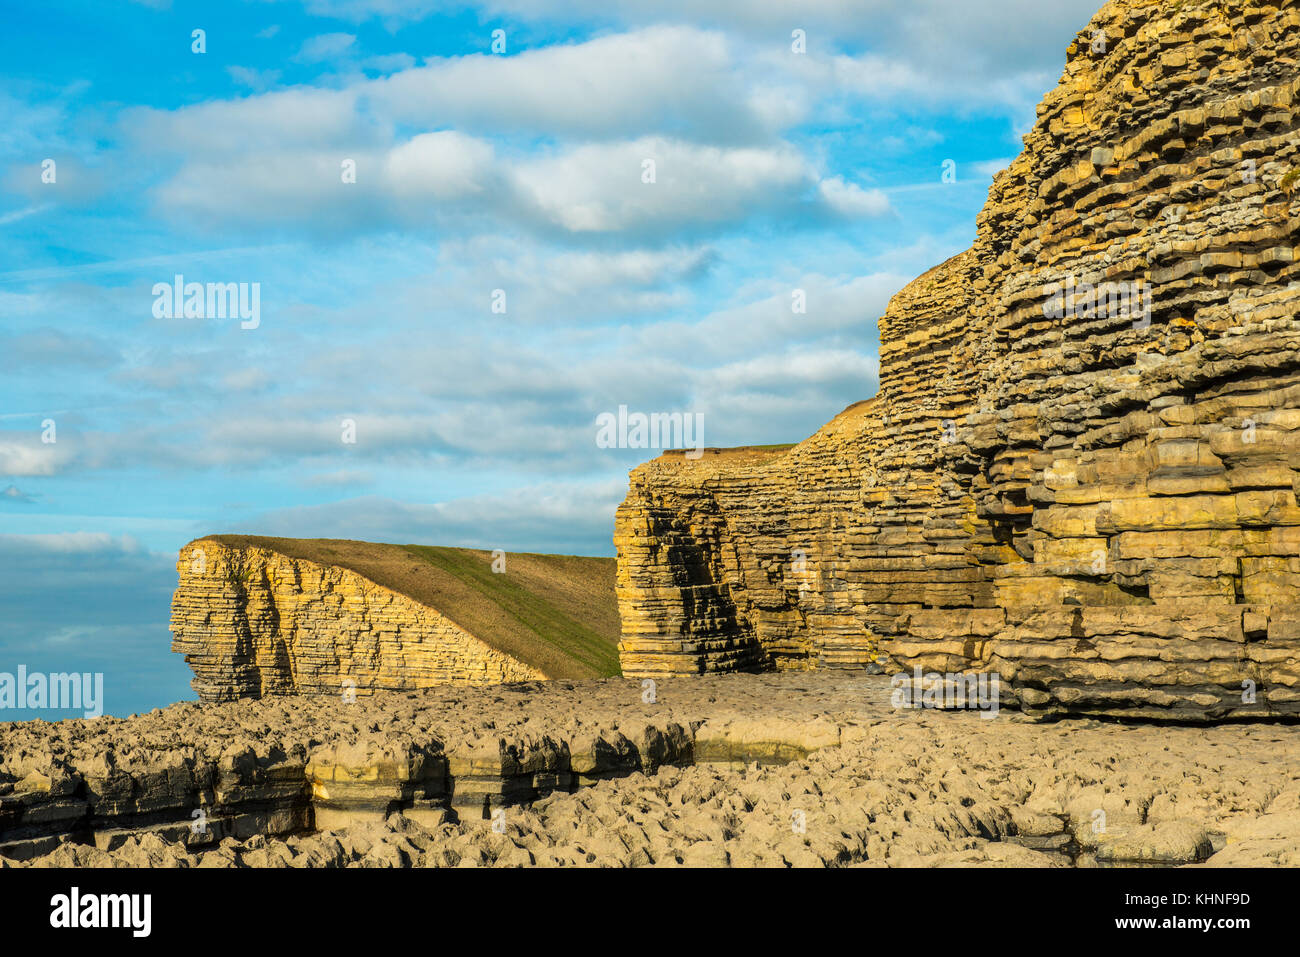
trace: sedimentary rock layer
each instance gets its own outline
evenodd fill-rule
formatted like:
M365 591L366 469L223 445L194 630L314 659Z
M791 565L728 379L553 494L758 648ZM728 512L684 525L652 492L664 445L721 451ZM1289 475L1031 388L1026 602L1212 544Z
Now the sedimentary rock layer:
M1009 711L955 712L897 707L889 678L841 673L721 675L661 680L653 690L625 679L379 693L349 704L336 697L283 697L205 705L187 702L129 719L0 724L0 864L159 866L772 865L1057 865L1109 862L1300 865L1300 788L1294 758L1300 727L1169 728L1084 721L1042 725Z
M1023 152L993 183L972 248L919 278L896 296L880 321L880 390L789 451L713 452L694 462L672 452L636 470L616 522L624 674L659 675L750 669L874 668L885 659L908 669L997 671L1007 692L1033 714L1070 712L1194 720L1300 714L1300 268L1293 251L1300 215L1299 9L1283 2L1142 4L1108 3L1071 45L1061 83L1044 98Z
M375 690L417 689L445 684L476 685L544 678L543 672L481 641L435 609L375 583L346 568L313 562L252 546L231 547L213 539L200 539L183 548L178 561L179 584L172 603L173 650L183 654L196 675L191 684L204 702L268 695L310 693L366 695Z

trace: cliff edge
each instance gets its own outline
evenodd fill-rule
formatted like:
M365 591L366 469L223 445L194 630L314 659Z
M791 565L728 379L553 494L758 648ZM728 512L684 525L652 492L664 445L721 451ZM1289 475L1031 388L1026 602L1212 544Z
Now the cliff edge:
M994 180L972 248L918 278L895 297L880 321L881 390L788 451L657 459L635 470L616 521L622 666L628 676L770 669L891 668L1000 674L1004 695L1032 714L1081 713L1197 721L1300 714L1300 269L1293 250L1300 214L1297 110L1300 9L1284 2L1138 4L1124 0L1106 5L1070 46L1062 80L1042 101L1022 154Z
M376 690L410 690L446 684L480 685L548 678L591 678L618 674L615 643L618 631L611 559L513 553L495 558L492 553L463 549L221 535L196 540L183 548L178 559L179 584L172 605L173 650L183 654L196 675L191 684L204 702L295 693L366 694Z

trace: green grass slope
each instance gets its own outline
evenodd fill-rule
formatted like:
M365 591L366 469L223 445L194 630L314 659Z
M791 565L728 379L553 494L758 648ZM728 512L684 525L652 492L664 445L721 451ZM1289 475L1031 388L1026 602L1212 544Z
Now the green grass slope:
M238 535L213 535L208 539L230 546L261 547L301 560L343 567L439 611L478 639L556 678L604 677L620 674L617 647L621 628L615 596L615 559L524 553L507 553L505 574L491 572L491 552L460 548L387 544L325 539L291 539Z

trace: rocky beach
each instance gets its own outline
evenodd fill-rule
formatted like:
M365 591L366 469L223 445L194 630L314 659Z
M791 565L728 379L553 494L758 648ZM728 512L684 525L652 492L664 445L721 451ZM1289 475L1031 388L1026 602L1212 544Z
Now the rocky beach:
M4 866L253 867L657 866L832 867L1300 866L1300 727L1231 723L1210 728L1075 720L1041 724L1015 712L895 707L899 683L886 676L782 674L665 679L650 689L627 679L562 681L375 695L358 701L305 697L171 707L135 718L8 725L0 774L0 860Z

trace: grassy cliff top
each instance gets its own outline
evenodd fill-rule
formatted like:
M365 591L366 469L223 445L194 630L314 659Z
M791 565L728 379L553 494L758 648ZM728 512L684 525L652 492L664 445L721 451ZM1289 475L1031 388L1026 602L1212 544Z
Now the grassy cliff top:
M321 539L294 539L239 535L213 535L205 538L228 547L264 548L296 559L346 568L378 584L437 610L478 639L554 678L586 678L619 675L618 647L620 620L615 599L615 559L526 553L507 553L505 574L493 573L491 552L470 549Z

